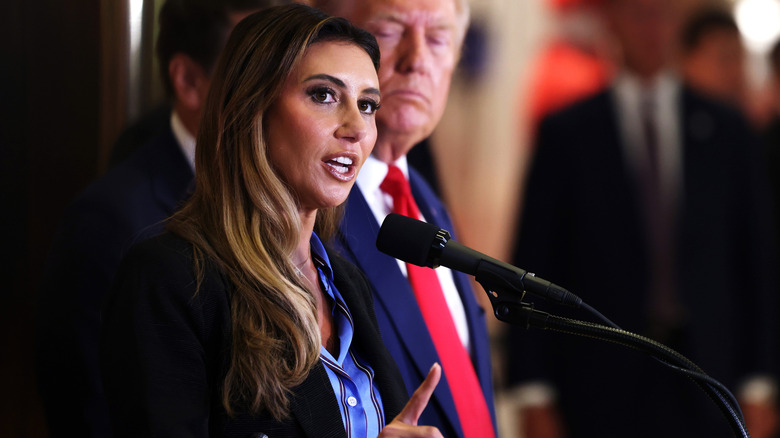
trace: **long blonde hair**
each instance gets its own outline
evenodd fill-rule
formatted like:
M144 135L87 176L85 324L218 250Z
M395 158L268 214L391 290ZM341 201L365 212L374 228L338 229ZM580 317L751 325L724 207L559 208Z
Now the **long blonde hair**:
M291 255L299 242L301 228L297 199L269 159L263 126L266 112L280 93L285 81L312 43L332 40L352 43L365 49L378 69L379 53L374 37L340 18L330 17L315 9L298 4L265 9L248 17L236 26L217 65L197 138L196 161L196 188L191 198L169 221L168 230L194 243L196 273L202 276L206 258L214 261L231 281L232 343L230 366L223 384L222 403L229 415L234 415L238 406L255 414L265 410L280 421L288 415L290 389L301 383L318 360L321 342L314 297L296 274ZM315 228L324 240L335 229L340 218L339 208L319 210Z

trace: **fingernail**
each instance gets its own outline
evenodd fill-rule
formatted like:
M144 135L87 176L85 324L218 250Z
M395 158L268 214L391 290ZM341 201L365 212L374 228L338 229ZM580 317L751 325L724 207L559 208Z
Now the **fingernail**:
M429 374L438 364L439 366L438 362L435 362L431 367L429 370Z

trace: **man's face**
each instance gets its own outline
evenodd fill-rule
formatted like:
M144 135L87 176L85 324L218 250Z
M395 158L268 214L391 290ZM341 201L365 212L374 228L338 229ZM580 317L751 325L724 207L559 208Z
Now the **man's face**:
M721 29L711 31L702 36L700 42L683 60L683 70L687 81L695 87L718 98L723 99L738 105L742 103L746 89L746 80L744 66L745 55L739 33L735 30L728 30Z
M413 144L422 140L430 134L441 118L445 108L452 74L457 62L462 30L459 24L454 0L358 0L350 13L344 14L353 22L371 32L377 39L381 53L379 76L383 107L377 113L377 123L382 135L399 136L412 140Z
M621 46L624 62L637 73L644 75L653 75L668 64L677 33L678 17L673 0L612 0L608 3L607 12L614 32Z

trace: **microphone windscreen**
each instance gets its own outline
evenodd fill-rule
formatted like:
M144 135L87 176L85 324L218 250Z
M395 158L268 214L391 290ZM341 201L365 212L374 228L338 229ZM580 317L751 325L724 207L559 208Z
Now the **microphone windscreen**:
M437 226L391 212L385 219L379 231L376 243L378 250L390 256L415 265L426 267L430 267L429 255L437 234L440 230Z

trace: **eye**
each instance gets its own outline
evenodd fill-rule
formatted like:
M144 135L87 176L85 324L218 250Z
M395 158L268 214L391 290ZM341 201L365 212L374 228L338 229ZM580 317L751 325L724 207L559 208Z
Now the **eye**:
M358 102L358 107L361 112L365 114L371 115L375 113L379 109L381 105L377 102L371 99L363 99Z
M436 46L449 46L451 41L451 36L449 32L433 32L426 35L427 40L431 45Z
M327 87L315 87L308 90L308 94L314 102L321 103L335 103L336 101L335 92L331 89Z
M403 31L403 27L395 23L381 23L377 25L372 27L371 32L377 39L399 39Z

